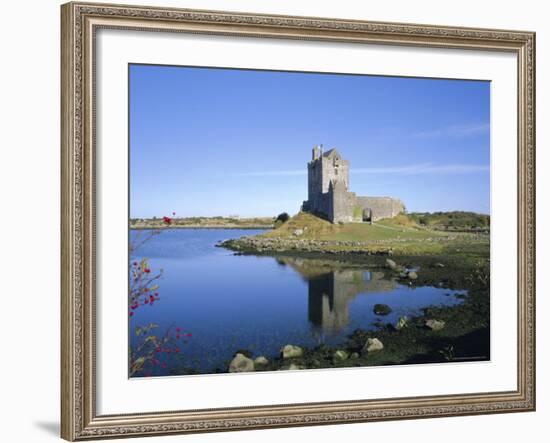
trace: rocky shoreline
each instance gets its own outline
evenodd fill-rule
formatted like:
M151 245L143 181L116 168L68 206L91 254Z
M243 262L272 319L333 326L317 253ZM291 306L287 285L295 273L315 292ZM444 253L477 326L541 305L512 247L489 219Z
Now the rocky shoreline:
M411 318L403 316L394 324L381 324L377 329L368 331L360 329L355 330L341 346L329 346L324 344L311 348L290 344L281 347L279 356L269 359L263 355L257 356L246 350L237 350L226 371L231 373L314 369L428 363L437 363L465 361L481 361L489 359L489 353L476 355L467 355L460 336L457 337L446 321L433 317L429 307L425 309L425 315ZM477 339L488 344L489 337L487 329L480 329L475 332ZM433 342L440 344L432 349L425 344Z
M223 247L239 253L261 254L264 253L283 253L292 251L297 252L332 254L353 254L376 255L394 255L394 244L405 243L411 241L406 239L379 240L363 241L347 241L321 240L297 238L293 239L274 237L248 236L244 236L237 239L232 239L224 241L216 245L218 247ZM423 242L432 243L449 243L457 238L451 236L449 237L434 237L423 240Z
M384 269L397 280L412 285L418 284L419 280L426 284L443 286L449 290L448 295L463 300L460 304L453 306L427 306L416 316L400 316L395 323L379 321L370 330L356 329L339 347L322 344L312 349L295 344L287 344L281 347L279 355L271 358L261 355L256 356L248 350L237 350L224 372L240 372L294 370L427 363L437 363L467 361L482 361L490 359L488 269L457 268L455 278L449 280L441 277L448 271L444 263L434 262L430 268L412 270L390 259L385 259ZM374 313L382 318L393 310L390 305L376 304L373 309ZM467 294L453 292L459 289L467 289Z

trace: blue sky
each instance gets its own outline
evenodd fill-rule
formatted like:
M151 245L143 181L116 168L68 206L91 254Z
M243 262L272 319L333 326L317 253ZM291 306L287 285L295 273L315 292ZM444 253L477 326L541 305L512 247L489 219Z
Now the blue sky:
M296 213L307 194L307 167L313 145L323 144L326 150L336 147L350 163L350 190L360 195L401 197L409 211L436 211L463 210L490 213L490 82L474 81L219 69L137 65L130 65L130 217L166 216L174 211L180 216L216 215L271 216L283 212Z

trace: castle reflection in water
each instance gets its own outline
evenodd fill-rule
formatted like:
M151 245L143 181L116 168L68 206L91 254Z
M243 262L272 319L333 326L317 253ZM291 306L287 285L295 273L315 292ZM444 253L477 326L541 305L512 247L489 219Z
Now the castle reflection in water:
M349 306L358 294L389 292L397 288L397 284L394 280L384 279L384 273L380 271L373 271L362 269L343 269L323 261L317 260L283 257L278 257L277 261L281 264L290 266L300 274L308 284L308 318L312 325L322 333L337 333L346 327L349 323Z

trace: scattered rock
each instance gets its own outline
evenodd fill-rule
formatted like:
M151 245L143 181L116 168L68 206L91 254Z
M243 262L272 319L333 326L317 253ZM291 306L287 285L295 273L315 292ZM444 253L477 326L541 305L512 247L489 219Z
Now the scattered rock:
M375 304L373 310L373 312L377 315L387 315L391 313L393 311L392 310L388 305L384 304Z
M437 268L443 268L446 266L442 263L438 263L440 262L436 263L433 265Z
M282 370L299 370L303 369L303 367L298 365L294 363L291 363L287 366L283 366L279 369Z
M310 367L315 368L319 368L321 366L321 362L317 359L313 359L310 363Z
M425 324L427 328L431 329L433 331L439 331L443 329L445 325L445 322L440 320L430 319L428 320L427 320Z
M343 350L336 350L333 356L333 360L336 361L343 361L348 359L349 355L347 351Z
M268 359L264 356L258 356L255 360L254 358L254 363L255 367L258 366L264 366L268 364L269 363Z
M418 277L417 273L413 271L411 271L407 273L407 275L408 279L412 280L416 280Z
M378 351L383 349L384 347L382 343L379 339L375 338L368 338L365 344L362 349L362 353L365 354L372 352Z
M303 350L299 346L295 346L290 344L286 344L281 350L281 354L283 359L295 358L300 357L303 355Z
M294 229L293 235L298 236L304 235L303 234L303 230L301 229L296 229L295 231Z
M360 353L354 352L352 353L351 354L349 358L351 359L355 359L359 358L360 355L358 354Z
M395 328L396 330L400 330L408 326L408 323L409 321L407 316L403 316L399 318L397 324L396 322Z
M386 259L386 266L391 269L394 270L398 269L397 268L397 266L396 262L390 259Z
M253 352L247 349L242 349L242 348L236 350L234 355L241 354L245 356L245 357L252 358Z
M254 361L251 359L240 353L237 353L231 362L229 366L229 373L246 372L251 372L255 370L254 365Z

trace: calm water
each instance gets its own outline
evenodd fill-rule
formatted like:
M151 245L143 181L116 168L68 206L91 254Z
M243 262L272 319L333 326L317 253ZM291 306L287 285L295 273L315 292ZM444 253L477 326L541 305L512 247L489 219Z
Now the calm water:
M282 346L288 343L309 346L325 343L334 345L346 341L346 336L358 328L373 329L375 321L396 322L400 315L415 315L420 309L429 305L451 305L461 303L460 299L449 295L449 290L432 287L411 288L383 278L379 270L335 267L324 262L314 260L233 255L232 251L214 247L219 241L262 232L249 230L180 229L164 231L141 246L131 260L148 257L152 273L164 269L158 290L160 298L153 306L141 306L130 320L131 344L135 345L134 327L154 323L160 325L155 333L160 335L171 326L178 326L193 335L185 343L181 343L179 354L164 355L162 361L167 366L156 365L150 375L165 375L184 372L191 369L201 373L212 373L218 368L225 370L236 350L249 349L255 355L276 356ZM373 306L378 303L388 304L393 310L392 314L382 317L374 315ZM131 237L147 234L142 231L131 231ZM465 292L452 290L452 294Z

